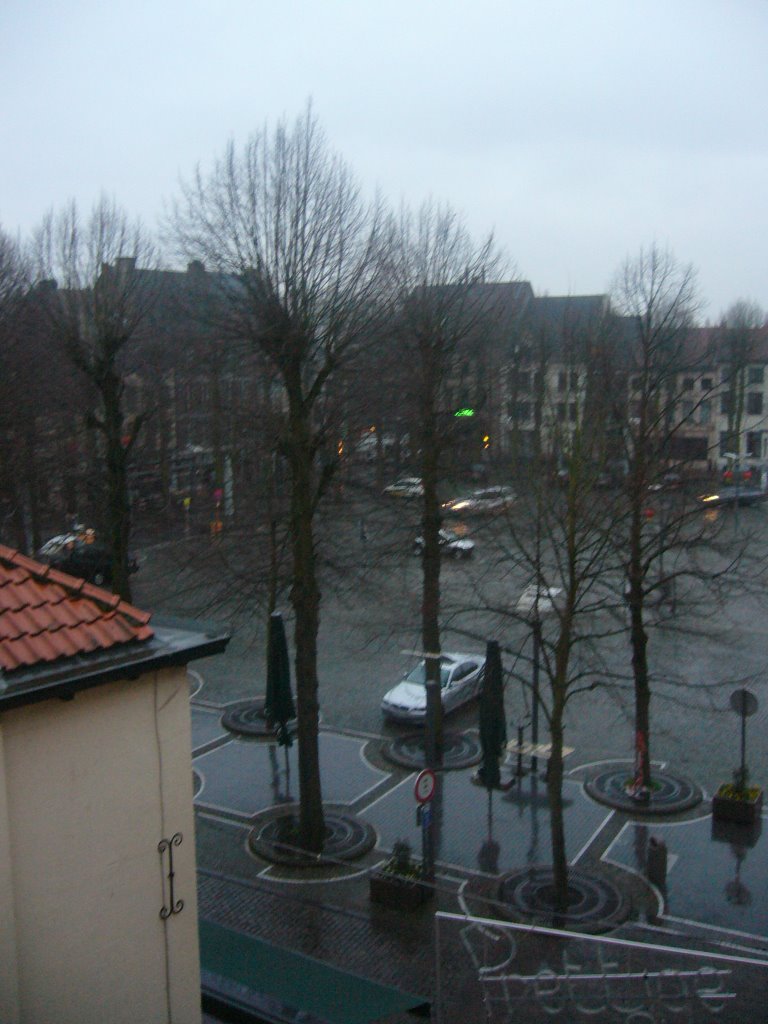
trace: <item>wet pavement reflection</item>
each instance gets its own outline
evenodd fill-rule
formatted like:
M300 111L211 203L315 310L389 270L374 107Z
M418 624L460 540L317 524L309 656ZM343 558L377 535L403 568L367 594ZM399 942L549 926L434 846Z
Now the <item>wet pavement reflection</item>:
M486 789L473 783L469 771L443 775L439 806L434 809L436 858L442 864L493 874L550 860L549 812L544 781L528 775L507 792L494 791L489 795ZM421 847L421 830L416 821L416 806L413 789L415 775L410 777L360 813L378 830L380 848L390 850L395 839L406 839L417 852ZM569 856L572 861L609 816L609 812L586 797L580 785L566 780L564 784L564 810L569 847Z
M606 853L605 859L644 873L648 865L648 851L651 840L661 841L666 848L666 884L659 886L666 900L666 915L757 936L768 936L768 884L765 867L768 860L768 838L760 821L753 826L715 822L708 816L682 822L626 824Z
M298 772L296 743L287 749L265 741L234 738L228 742L195 758L193 766L202 779L202 788L195 798L196 806L239 815L250 816L273 805L298 801ZM320 758L324 799L331 803L350 804L376 786L387 775L364 761L362 754L365 742L354 738L322 732L319 738Z

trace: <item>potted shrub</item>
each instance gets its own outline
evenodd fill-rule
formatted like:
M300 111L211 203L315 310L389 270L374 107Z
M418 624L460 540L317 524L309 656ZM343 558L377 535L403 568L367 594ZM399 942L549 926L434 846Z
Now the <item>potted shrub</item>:
M421 864L412 858L410 845L401 839L394 844L391 858L369 875L369 886L370 898L372 902L398 909L407 910L414 910L432 896L432 888L424 879Z
M728 821L746 824L754 823L761 814L763 798L763 791L761 787L756 785L749 785L748 771L744 765L734 771L734 779L732 783L725 783L721 785L713 797L712 804L713 819L723 821Z

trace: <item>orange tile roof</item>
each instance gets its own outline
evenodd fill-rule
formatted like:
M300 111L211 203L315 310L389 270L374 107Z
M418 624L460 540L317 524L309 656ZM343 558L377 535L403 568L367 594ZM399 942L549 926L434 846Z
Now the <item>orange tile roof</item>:
M55 662L69 657L103 651L121 644L147 640L155 634L149 624L150 615L121 600L119 596L33 560L13 549L0 545L0 670L7 673L20 668Z

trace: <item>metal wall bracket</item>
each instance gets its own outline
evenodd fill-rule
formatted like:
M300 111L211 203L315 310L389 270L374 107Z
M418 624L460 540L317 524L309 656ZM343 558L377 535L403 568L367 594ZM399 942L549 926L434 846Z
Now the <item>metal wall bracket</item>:
M168 854L168 874L169 900L167 905L163 905L159 913L160 919L165 920L172 915L180 912L184 906L184 900L174 900L174 878L175 874L173 862L173 848L179 846L183 840L182 834L177 831L170 839L164 838L158 843L158 850L162 858L166 850Z

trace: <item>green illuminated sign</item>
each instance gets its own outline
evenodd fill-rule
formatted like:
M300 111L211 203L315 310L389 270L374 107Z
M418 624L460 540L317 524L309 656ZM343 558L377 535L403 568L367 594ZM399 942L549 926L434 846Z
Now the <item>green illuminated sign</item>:
M474 417L474 409L464 407L466 408L461 408L455 411L454 416L457 417Z

